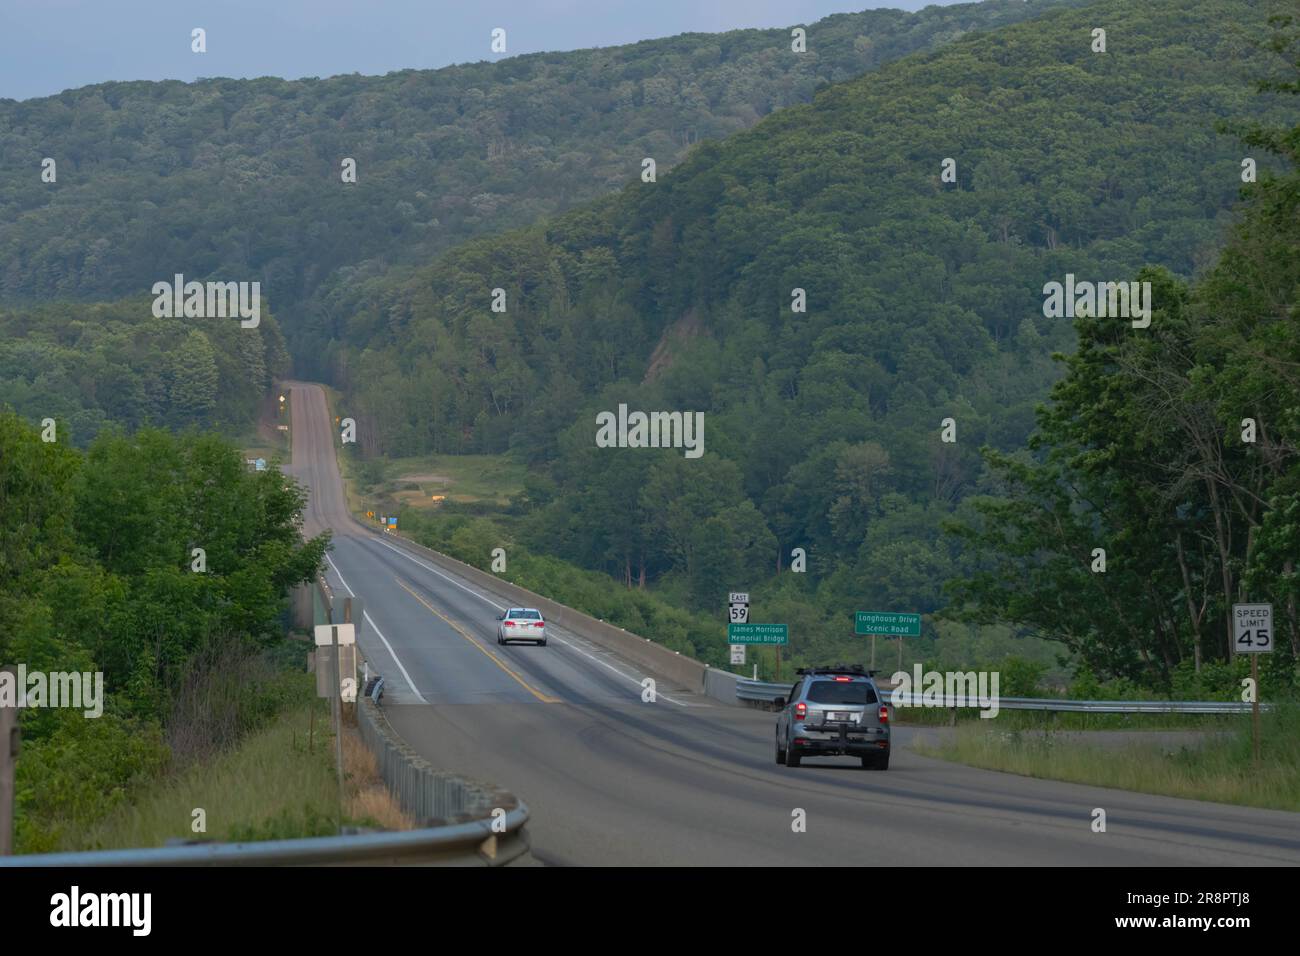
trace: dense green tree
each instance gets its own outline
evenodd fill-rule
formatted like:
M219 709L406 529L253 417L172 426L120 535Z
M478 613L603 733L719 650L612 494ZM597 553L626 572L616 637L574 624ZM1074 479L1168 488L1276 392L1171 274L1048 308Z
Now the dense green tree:
M1157 308L1146 330L1102 318L1076 319L1079 343L1039 420L1029 456L986 455L1003 493L974 503L978 517L953 529L987 558L983 569L953 584L961 612L974 620L1009 622L1065 642L1097 672L1168 683L1183 669L1233 655L1231 605L1248 600L1272 602L1283 674L1300 654L1300 619L1296 612L1296 489L1300 474L1300 314L1294 300L1300 285L1300 126L1273 128L1248 127L1247 143L1280 153L1289 167L1244 187L1241 219L1217 264L1190 288L1163 271L1146 270L1137 277L1152 283ZM1294 17L1280 17L1271 45L1292 72L1261 84L1266 92L1300 93L1300 38ZM1104 574L1096 566L1095 547L1106 551Z

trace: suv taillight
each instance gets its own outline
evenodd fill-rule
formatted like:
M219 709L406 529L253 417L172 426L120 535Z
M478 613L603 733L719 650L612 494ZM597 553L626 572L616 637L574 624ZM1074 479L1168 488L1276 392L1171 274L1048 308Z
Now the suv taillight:
M882 724L888 722L889 716L888 705L881 704L879 708L879 720Z
M805 702L800 702L795 705L794 714L795 719L801 721L805 719L807 715L807 706Z

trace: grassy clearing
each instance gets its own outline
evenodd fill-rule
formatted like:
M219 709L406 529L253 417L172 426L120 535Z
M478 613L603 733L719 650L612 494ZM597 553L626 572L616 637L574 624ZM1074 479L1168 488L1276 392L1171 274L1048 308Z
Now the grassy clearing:
M230 841L301 838L337 834L340 821L337 780L333 766L334 744L328 706L313 699L282 714L274 723L208 763L198 765L140 792L131 803L87 831L66 833L63 849L104 849L163 846L168 839ZM378 779L374 758L353 729L344 728L345 801L341 821L345 825L405 830L411 826ZM193 833L194 810L202 808L206 815L206 833ZM308 743L312 707L316 710L313 739Z
M386 471L392 494L403 503L433 506L432 495L445 495L447 500L463 502L486 501L501 505L508 504L510 499L522 491L527 468L505 455L431 455L417 457L392 459L387 464Z
M1258 770L1252 766L1250 717L1224 718L1219 728L1233 731L1226 739L1195 747L1140 744L1108 748L1047 733L1025 734L1015 730L983 728L975 724L960 725L949 739L936 745L916 745L918 753L968 765L1046 779L1060 780L1200 800L1300 812L1300 706L1288 705L1261 718L1262 759Z

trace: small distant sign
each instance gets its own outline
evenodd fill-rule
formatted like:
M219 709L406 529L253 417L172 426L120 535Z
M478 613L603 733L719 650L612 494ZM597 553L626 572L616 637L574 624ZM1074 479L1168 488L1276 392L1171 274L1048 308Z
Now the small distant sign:
M914 613L856 611L855 617L855 635L882 635L919 637L921 632L921 615Z
M355 625L351 623L316 625L314 629L315 645L320 646L333 646L332 630L337 627L338 633L338 641L340 645L355 644Z
M749 594L745 592L730 592L728 598L728 624L747 624L749 617Z
M254 463L255 470L260 471L266 470L267 464L264 458L257 458Z
M746 624L728 624L728 642L735 644L783 645L788 643L788 628L786 624Z
M742 644L734 644L730 646L730 663L733 665L742 665L746 663L746 645Z

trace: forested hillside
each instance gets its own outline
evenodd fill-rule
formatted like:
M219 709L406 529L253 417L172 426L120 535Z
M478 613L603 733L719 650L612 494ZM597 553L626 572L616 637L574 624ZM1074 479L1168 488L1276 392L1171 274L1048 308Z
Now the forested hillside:
M178 271L198 279L257 281L282 322L303 374L317 376L335 328L329 290L397 263L420 263L474 235L514 228L617 188L639 173L642 157L654 157L661 171L674 165L696 143L742 130L779 107L808 101L819 86L861 74L908 53L940 47L969 31L992 28L1081 0L993 0L914 13L886 10L840 15L807 25L807 53L792 53L789 28L686 35L614 48L525 56L433 70L294 81L275 79L107 83L22 102L0 100L0 303L54 298L113 299L139 294ZM356 183L342 182L343 159L356 160ZM54 159L56 182L42 182L41 162Z
M955 528L971 553L989 558L970 578L954 582L955 609L970 620L1002 622L1054 635L1098 671L1140 677L1177 675L1232 656L1232 604L1267 601L1275 607L1269 651L1262 659L1265 681L1293 682L1300 646L1300 217L1300 132L1293 101L1290 126L1241 125L1248 150L1285 158L1288 169L1245 188L1240 222L1218 263L1190 288L1159 269L1146 274L1158 294L1152 325L1143 335L1101 318L1079 318L1080 342L1039 421L1028 455L987 454L998 494L975 499L973 519ZM1262 82L1265 90L1300 95L1300 19L1279 22L1273 45L1292 69Z
M1023 446L1035 424L1034 409L1060 374L1049 354L1075 346L1070 319L1043 317L1043 286L1072 274L1091 281L1128 281L1150 263L1186 279L1211 265L1227 236L1247 154L1266 172L1281 162L1215 127L1223 119L1278 122L1294 105L1253 91L1251 80L1275 67L1276 55L1252 45L1267 35L1266 17L1283 5L1246 0L1104 0L915 56L820 93L810 105L788 109L721 144L703 144L673 173L528 230L468 243L403 283L373 280L347 298L348 340L369 343L337 363L374 450L394 453L512 450L543 470L515 518L519 543L637 582L653 581L693 607L714 606L729 586L767 579L801 546L809 555L808 574L773 577L764 593L822 613L801 631L823 650L848 631L854 606L933 611L945 605L942 583L976 570L978 558L940 530L971 494L1001 487L981 461L981 445L1009 452ZM623 403L634 408L706 411L706 454L690 461L679 450L610 452L593 444L595 414ZM494 287L506 290L507 313L490 311ZM806 290L807 313L791 310L794 289ZM1091 49L1096 26L1107 32L1106 53ZM941 422L952 418L957 441L941 442ZM955 159L956 182L941 178L944 159ZM1120 660L1098 656L1097 666L1123 672Z
M0 409L6 406L31 423L52 417L70 426L72 443L85 446L109 422L131 430L147 425L183 428L192 425L246 431L274 378L287 373L290 360L278 327L271 315L262 315L258 327L246 329L231 319L196 320L153 318L148 297L109 303L56 303L0 309Z

